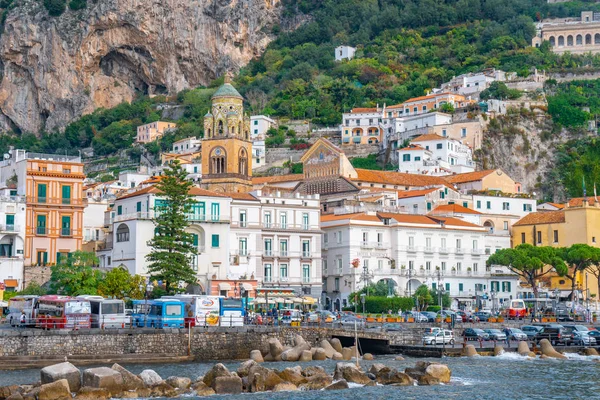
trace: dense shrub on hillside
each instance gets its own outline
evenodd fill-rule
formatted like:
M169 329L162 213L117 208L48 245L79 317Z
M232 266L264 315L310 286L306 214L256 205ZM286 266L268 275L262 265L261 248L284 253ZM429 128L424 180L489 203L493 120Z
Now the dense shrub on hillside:
M45 7L48 11L50 16L59 16L64 13L64 12L66 8L66 0L44 0L44 5Z

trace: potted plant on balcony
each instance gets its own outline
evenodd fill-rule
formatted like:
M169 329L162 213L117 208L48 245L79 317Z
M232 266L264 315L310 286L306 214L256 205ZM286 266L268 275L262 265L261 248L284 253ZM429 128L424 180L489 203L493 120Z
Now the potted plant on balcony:
M451 323L452 322L452 318L450 316L446 316L445 318L445 322L447 323Z
M381 314L377 314L376 318L376 322L382 323L383 321L382 315Z
M366 320L366 322L375 322L376 320L373 316L372 314L368 314Z
M360 263L360 262L359 258L356 258L351 261L351 264L354 269L355 267L355 269L359 267Z
M410 314L407 319L407 322L412 323L416 322L415 321L414 316L413 318L412 314Z
M396 322L396 318L391 315L393 314L387 314L387 319L386 317L387 322Z
M439 314L437 314L435 318L435 322L437 323L441 323L442 321L442 316Z

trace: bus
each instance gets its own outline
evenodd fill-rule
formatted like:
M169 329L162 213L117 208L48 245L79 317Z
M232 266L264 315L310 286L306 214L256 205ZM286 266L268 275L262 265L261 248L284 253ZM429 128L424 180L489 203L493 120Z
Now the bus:
M106 299L100 296L91 296L85 295L83 296L78 296L77 299L87 300L90 302L91 310L91 327L93 328L112 329L125 328L130 326L131 321L130 317L125 314L125 304L123 300L115 299Z
M243 304L242 299L230 298L219 297L220 309L220 326L225 326L229 327L238 326L243 326L244 324L245 310Z
M149 300L133 300L132 305L131 324L135 327L145 327L147 320L147 316L151 301Z
M178 300L170 299L157 299L148 302L149 306L146 322L146 326L156 328L183 328L185 323L184 320L184 303Z
M219 311L220 307L219 296L213 296L186 294L178 294L180 295L168 296L163 296L162 299L172 299L182 301L185 305L185 327L194 326L219 326Z
M35 327L46 329L68 329L91 328L91 309L89 300L78 299L67 296L53 295L46 295L38 298L34 309L35 323Z
M17 326L21 324L21 316L24 311L25 314L25 326L31 326L35 325L33 314L36 302L39 296L31 295L20 295L9 299L8 312L7 319L12 327Z
M521 319L526 317L527 311L525 303L522 299L516 299L514 300L510 300L509 305L507 311L507 315L509 319Z

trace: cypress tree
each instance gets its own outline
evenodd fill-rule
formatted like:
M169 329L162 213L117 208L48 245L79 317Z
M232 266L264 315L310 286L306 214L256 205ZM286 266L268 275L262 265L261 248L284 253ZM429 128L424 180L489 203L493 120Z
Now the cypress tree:
M155 205L155 213L154 222L156 226L154 237L147 243L152 249L146 258L150 262L148 269L152 279L163 281L167 292L171 293L181 291L179 283L184 282L188 284L196 284L196 275L190 265L192 255L197 252L193 244L193 236L184 230L190 225L187 216L192 209L193 200L189 193L193 183L187 177L187 173L179 163L176 161L166 167L160 180L156 186L163 198L159 206Z

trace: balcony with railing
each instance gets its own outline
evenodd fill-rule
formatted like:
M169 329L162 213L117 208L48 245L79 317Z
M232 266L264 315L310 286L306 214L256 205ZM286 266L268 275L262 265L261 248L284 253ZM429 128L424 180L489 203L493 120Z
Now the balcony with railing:
M16 225L12 224L0 224L0 232L5 233L14 233L18 232L20 227Z
M139 212L116 215L112 217L105 218L105 222L108 222L107 225L113 223L131 220L153 220L160 215L161 212L151 211L149 212ZM191 222L221 223L229 223L231 218L227 215L205 214L190 213L186 215L186 219Z
M39 235L47 235L47 228L44 226L39 226L37 227L36 228L36 234Z
M470 250L471 254L471 255L476 256L480 256L484 254L484 249L474 248Z
M73 205L76 206L83 206L87 203L87 199L75 199L71 198L51 197L31 196L27 196L25 201L29 204L38 205L45 205L58 206L62 205L69 206Z
M73 232L71 228L61 228L60 231L60 236L63 237L69 237L73 236Z

